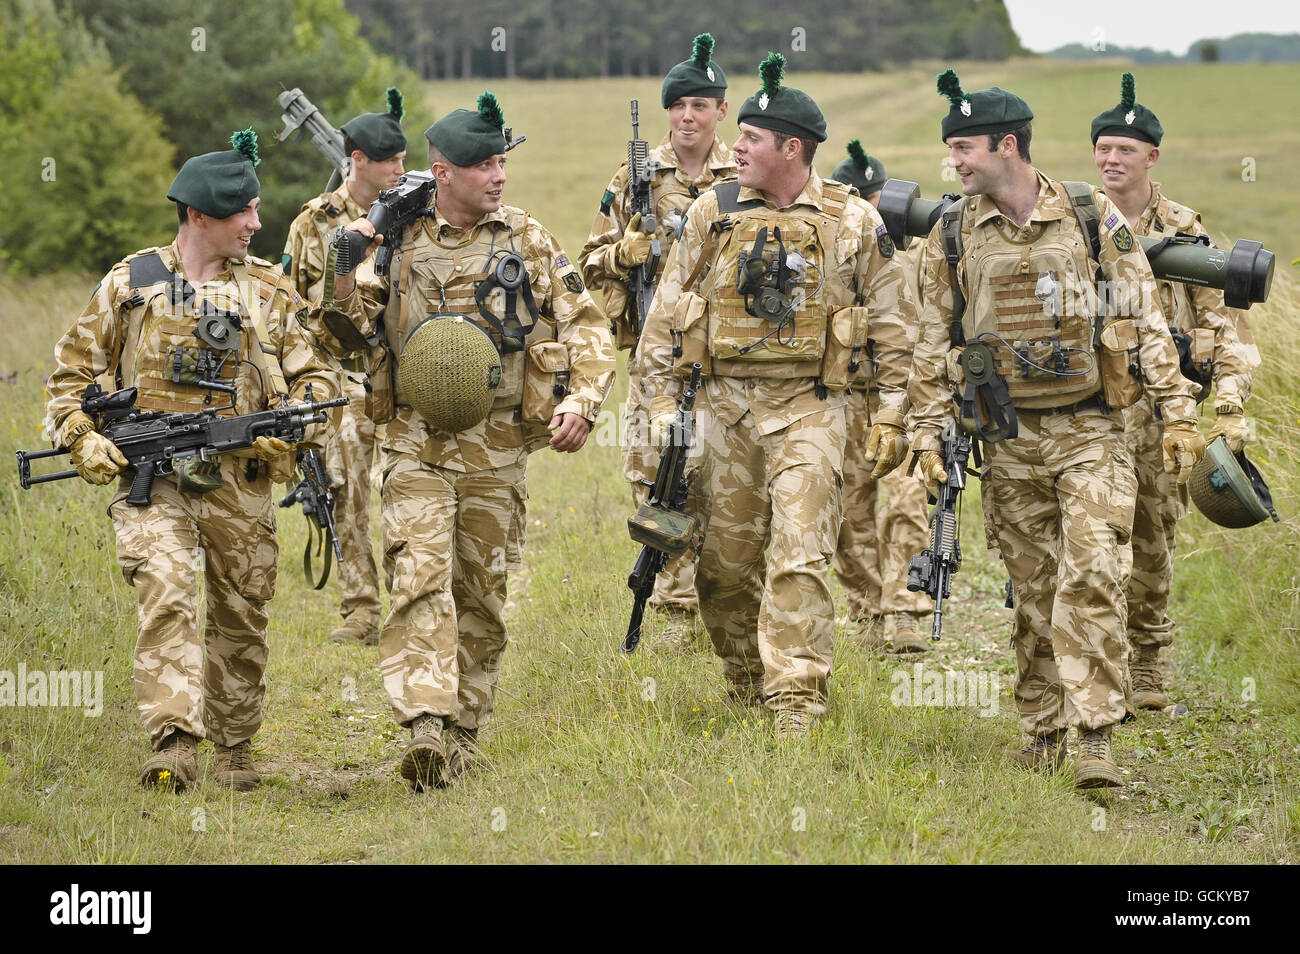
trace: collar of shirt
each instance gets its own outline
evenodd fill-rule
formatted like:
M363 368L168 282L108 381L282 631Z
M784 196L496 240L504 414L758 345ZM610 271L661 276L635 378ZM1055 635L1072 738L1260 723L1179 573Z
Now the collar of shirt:
M791 208L801 205L811 206L821 212L825 212L823 180L813 168L809 180L802 190L788 206L783 207L779 210ZM777 208L773 202L765 197L763 193L756 189L742 186L739 190L737 201L742 202L755 199L761 200L771 208Z
M729 148L716 135L713 141L700 176L693 182L698 183L702 180L707 182L735 175L735 160ZM671 143L671 131L650 151L649 158L662 169L672 169L679 179L686 182L691 182L680 169L680 161Z
M1035 168L1039 186L1038 197L1035 206L1023 228L1018 228L997 206L990 196L982 194L975 198L974 215L972 229L980 226L993 219L1004 219L1009 229L1023 231L1035 222L1047 222L1062 219L1071 213L1069 199L1056 191L1055 183ZM973 200L965 199L968 203Z
M480 227L489 223L498 223L506 227L506 218L503 205L494 211L486 213L470 226L462 229L451 224L440 211L435 204L431 208L430 225L433 235L440 237L455 237L470 234Z
M1162 226L1166 215L1162 214L1166 209L1169 203L1161 194L1160 182L1151 181L1152 195L1138 220L1137 233L1145 235L1157 230Z
M361 208L351 194L346 181L335 191L334 195L343 206L344 218L348 221L352 221L365 215L367 210Z

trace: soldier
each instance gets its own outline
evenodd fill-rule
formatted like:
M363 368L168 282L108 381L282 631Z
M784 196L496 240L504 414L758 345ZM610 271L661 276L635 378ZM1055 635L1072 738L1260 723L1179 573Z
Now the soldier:
M490 718L506 637L503 615L508 569L517 566L523 536L526 456L544 445L560 453L580 450L613 380L615 361L609 334L577 271L552 235L524 211L502 203L507 145L503 117L493 94L482 94L477 111L458 109L425 130L431 174L436 181L436 202L405 232L386 275L356 282L354 272L334 280L335 308L347 313L363 333L377 330L397 361L396 410L385 434L382 489L385 565L392 600L380 637L381 673L397 719L413 731L401 760L401 774L417 791L448 784L470 765L478 732ZM372 223L360 218L347 227L373 237ZM439 371L439 351L464 355ZM424 344L442 334L451 342L441 350ZM488 364L476 365L479 345L487 348ZM467 403L482 399L481 412L466 413Z
M869 367L849 392L847 411L848 432L843 485L844 519L838 537L835 566L849 602L850 638L874 652L889 646L896 653L926 652L930 647L921 627L924 617L933 612L933 602L922 592L909 592L906 587L908 559L927 547L927 510L924 485L912 476L897 470L875 480L863 457L873 417L879 406L879 389L869 387ZM858 194L876 209L887 174L881 159L866 154L859 140L853 139L847 145L848 156L836 166L831 178L856 188ZM917 253L895 249L893 255L904 269L912 299L916 298Z
M1133 570L1127 590L1130 696L1133 707L1160 710L1169 703L1159 666L1159 650L1172 644L1175 627L1167 612L1173 569L1175 525L1188 511L1188 490L1161 469L1161 428L1152 399L1146 396L1125 412L1125 429L1137 470L1138 487L1132 536ZM1161 280L1158 285L1160 308L1179 344L1183 368L1198 374L1199 401L1207 397L1211 380L1216 390L1215 421L1209 440L1224 434L1233 453L1240 452L1249 436L1244 408L1260 358L1243 311L1227 308L1221 290ZM1197 212L1166 197L1149 175L1159 157L1163 128L1154 113L1136 101L1133 75L1124 73L1120 103L1093 119L1091 130L1094 157L1106 194L1135 234L1172 237L1178 234L1207 235Z
M259 229L256 137L250 128L231 138L236 148L187 159L166 195L176 204L180 230L171 246L138 251L113 267L55 351L57 369L50 378L47 425L57 444L69 448L81 477L95 485L123 475L108 511L114 524L118 561L126 580L138 590L140 613L134 668L135 696L155 753L143 764L140 783L182 790L198 780L197 742L205 737L216 744L215 782L242 791L259 784L249 742L262 722L268 603L274 593L278 552L271 482L290 478L294 446L275 438L259 437L253 447L155 479L150 505L140 508L125 502L132 478L123 456L80 409L81 394L100 374L112 375L118 387L137 387L139 411L190 412L221 406L226 394L199 385L202 376L234 391L221 416L249 413L286 400L329 399L339 393L338 374L308 327L308 306L272 264L247 254L252 235ZM241 332L238 350L214 350L200 335L196 316L216 314ZM197 572L202 569L207 586L206 622L199 633ZM322 444L329 428L322 423L307 430L306 443Z
M846 436L846 390L873 353L880 403L865 456L895 464L906 454L902 411L915 312L879 213L840 183L821 180L812 165L817 144L826 139L826 123L818 106L805 92L780 85L785 58L771 53L760 68L763 85L740 109L736 154L739 182L719 185L695 202L659 286L645 329L640 359L652 438L662 445L683 379L695 361L704 365L705 381L697 407L696 460L688 506L704 525L697 575L701 614L734 699L763 703L775 712L777 737L804 735L827 708L834 616L828 576L841 519L841 486Z
M602 288L606 312L619 349L629 349L623 461L624 476L631 484L635 506L643 502L647 491L642 481L654 480L658 459L646 442L646 416L642 405L640 377L635 359L638 330L632 320L643 321L645 316L637 314L627 286L630 271L650 258L652 238L660 240L660 274L676 240L688 206L714 183L735 177L735 161L730 150L716 134L716 127L727 115L726 75L711 58L714 42L709 33L695 37L692 58L674 66L663 80L661 102L668 115L669 133L648 155L654 169L650 197L657 227L652 235L643 231L640 217L631 213L628 163L624 163L611 180L579 260L588 286ZM692 643L698 633L698 601L695 590L695 553L691 552L671 560L656 580L650 606L663 617L662 635L667 644L684 647Z
M331 484L336 488L335 522L343 558L338 570L343 623L330 634L330 642L377 645L380 610L377 571L370 538L370 471L374 455L376 426L369 376L369 355L342 358L345 393L350 400L339 419L339 426L326 451L325 460ZM352 162L347 180L336 189L307 202L290 227L281 265L301 296L314 307L320 304L324 284L326 247L332 230L365 214L380 192L396 185L402 173L407 141L400 122L404 112L402 94L396 87L387 89L389 112L360 114L343 125L344 147Z
M1205 447L1195 425L1195 407L1158 305L1128 301L1117 315L1098 314L1096 274L1118 287L1147 293L1155 282L1144 255L1108 199L1085 185L1075 193L1038 171L1029 160L1032 113L1022 98L995 87L966 94L951 69L939 77L939 89L952 104L941 130L966 198L953 205L931 232L923 253L921 328L909 385L911 438L922 477L933 486L947 479L939 449L941 429L954 415L953 398L959 398L964 425L984 439L981 484L989 542L999 548L1014 586L1017 677L1015 696L1029 741L1016 757L1024 765L1052 770L1064 764L1066 729L1077 726L1081 742L1074 783L1081 788L1118 786L1122 779L1111 753L1111 728L1124 717L1124 591L1131 563L1129 540L1136 482L1124 444L1122 415L1112 410L1136 399L1137 380L1129 374L1130 351L1140 356L1142 383L1162 412L1164 466L1185 481ZM1103 323L1102 343L1119 341L1111 362L1093 340L1098 321Z

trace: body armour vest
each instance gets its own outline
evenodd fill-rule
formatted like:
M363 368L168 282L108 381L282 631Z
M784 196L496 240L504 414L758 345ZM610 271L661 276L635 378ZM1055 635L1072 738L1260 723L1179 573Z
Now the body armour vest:
M823 211L803 206L779 211L761 205L729 213L731 223L700 293L708 302L709 351L718 373L728 373L726 362L807 362L820 360L825 351L829 314L839 307L854 304L854 294L844 283L835 258L835 236L849 193L848 188L833 182L823 181ZM765 316L757 288L774 286L788 299L788 307L781 307L777 321ZM783 289L776 273L782 250L788 262L797 254ZM741 291L742 259L752 270L751 292ZM757 279L760 257L766 274Z
M669 222L684 221L687 210L699 195L692 193L691 186L680 182L673 169L661 169L656 172L651 187L651 206L655 213L657 225L656 234L661 244L661 254L656 279L660 276L679 234L680 225L673 227Z
M137 408L142 411L193 412L214 409L223 417L263 409L270 384L264 389L256 365L248 358L253 339L236 284L209 282L197 290L174 272L169 248L147 249L129 259L131 295L119 307L125 330L121 357L116 376L119 387L138 387ZM269 263L250 259L250 275L260 280L263 310L267 310L279 275Z
M997 373L1005 380L1012 404L1027 409L1055 407L1075 403L1098 394L1102 383L1096 352L1097 296L1087 241L1074 215L1068 214L1056 220L1041 223L1037 238L1017 240L1003 220L984 223L978 231L963 231L963 249L958 278L967 293L968 304L961 318L966 341L979 341L990 347Z
M554 318L539 307L535 325L527 302L546 303L550 298L550 276L542 263L525 259L527 294L522 284L512 296L498 284L480 292L480 287L496 270L506 252L524 255L522 242L528 215L522 210L503 205L504 221L487 221L454 236L439 240L433 218L422 217L406 231L401 249L395 253L390 268L391 289L384 316L386 343L400 364L402 348L409 333L427 316L444 312L465 316L485 331L502 354L502 373L493 402L493 408L520 406L523 397L526 350L535 343L556 340ZM501 332L495 323L510 324L512 311L526 331L522 350L503 350ZM398 405L409 404L399 387L395 400ZM491 314L497 323L483 316L484 309Z

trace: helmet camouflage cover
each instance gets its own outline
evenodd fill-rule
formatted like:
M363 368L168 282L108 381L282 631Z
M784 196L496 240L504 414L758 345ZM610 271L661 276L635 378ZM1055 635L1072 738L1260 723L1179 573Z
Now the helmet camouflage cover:
M1259 523L1271 516L1274 521L1279 520L1268 488L1259 472L1243 454L1233 455L1228 448L1225 438L1221 436L1210 443L1205 455L1193 470L1189 482L1190 495L1198 510L1212 522L1228 528L1245 528Z
M487 333L475 323L461 315L437 314L422 320L407 337L398 362L398 389L430 426L442 432L456 433L474 426L484 419L490 410L502 375L501 357Z

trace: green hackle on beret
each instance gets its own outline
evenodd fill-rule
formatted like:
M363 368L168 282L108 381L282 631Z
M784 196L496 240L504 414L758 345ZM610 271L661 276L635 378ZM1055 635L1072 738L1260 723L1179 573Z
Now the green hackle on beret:
M808 94L795 88L782 85L786 60L780 53L769 52L759 68L762 87L742 105L738 117L739 122L800 138L823 142L826 138L826 122L821 110Z
M728 82L723 68L711 59L715 44L714 38L707 32L696 36L693 43L692 57L672 67L666 75L661 88L661 101L663 108L667 109L678 99L690 97L706 97L724 100Z
M259 161L257 135L251 127L231 134L230 142L233 148L192 157L183 164L168 190L166 198L186 205L214 218L225 219L243 210L260 192L260 182L254 170Z
M1159 147L1163 136L1163 127L1153 112L1146 107L1136 102L1135 79L1132 73L1126 72L1122 75L1120 103L1094 118L1091 125L1091 140L1094 146L1102 135L1134 138Z
M883 186L887 178L885 167L879 159L866 153L858 139L852 139L847 145L848 158L841 161L834 169L831 178L839 182L853 186L861 196L866 197L880 190Z
M383 113L374 112L360 114L344 124L341 129L370 160L385 161L406 150L408 141L400 123L405 111L403 94L397 87L389 87L386 92L388 111Z
M1032 122L1033 114L1026 102L1014 93L993 87L969 93L965 92L955 71L950 68L937 76L937 91L948 99L951 108L941 123L941 137L944 141L953 136L973 136L1010 132Z
M458 109L434 123L425 132L426 139L452 163L458 166L469 166L506 152L507 141L504 132L504 114L494 94L487 90L478 97L476 110Z

